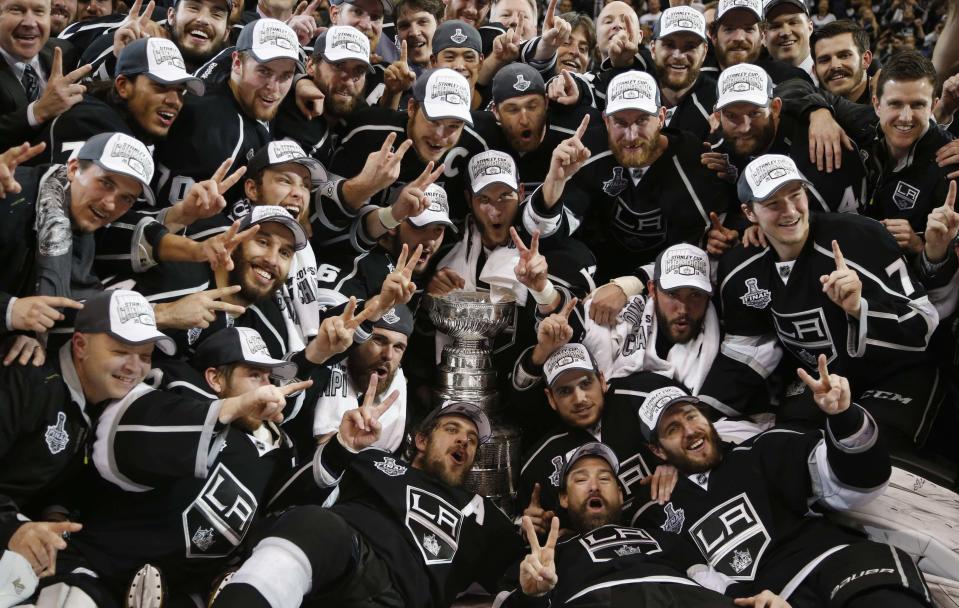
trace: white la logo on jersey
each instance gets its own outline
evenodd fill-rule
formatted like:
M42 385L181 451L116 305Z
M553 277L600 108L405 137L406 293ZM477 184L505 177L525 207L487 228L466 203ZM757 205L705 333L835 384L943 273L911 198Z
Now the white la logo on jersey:
M68 432L65 430L66 416L65 412L58 412L56 425L47 426L45 434L45 439L51 454L57 454L63 451L68 444L70 438Z
M406 473L407 469L405 466L398 464L394 458L390 457L385 457L380 461L374 463L374 467L383 473L389 476L394 477L402 475Z
M773 320L779 339L787 349L805 365L811 369L816 369L818 365L818 354L824 354L827 358L829 364L838 356L822 306L817 308L791 313L781 313L773 309Z
M255 496L223 463L219 463L210 474L206 483L192 503L184 510L181 516L184 538L189 539L186 549L186 557L224 557L233 551L242 541L251 525L259 503ZM190 534L189 530L195 530L194 534Z
M921 190L903 181L899 181L896 186L893 196L893 201L898 209L902 211L913 209L918 201Z
M649 533L642 529L610 525L606 525L581 535L578 542L587 552L594 563L606 562L619 557L641 553L648 555L662 552L661 546Z
M761 557L771 541L771 536L764 526L746 493L741 493L716 507L691 526L688 531L694 542L711 567L736 581L753 580Z
M419 549L427 565L446 563L452 563L458 548L459 537L464 517L460 511L441 497L425 490L411 486L407 486L406 514L405 523Z

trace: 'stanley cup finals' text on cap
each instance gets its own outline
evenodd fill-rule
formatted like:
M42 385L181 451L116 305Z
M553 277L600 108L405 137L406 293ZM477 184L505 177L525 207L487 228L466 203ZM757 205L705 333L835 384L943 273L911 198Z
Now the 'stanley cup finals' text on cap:
M717 8L716 17L716 21L720 20L728 13L735 10L747 10L753 14L758 22L763 20L763 11L762 0L720 0Z
M739 198L742 203L747 203L766 200L772 196L782 187L793 182L800 182L808 186L811 185L798 169L793 160L787 156L774 154L769 154L758 157L749 163L738 180L737 189Z
M115 76L132 76L144 74L155 82L166 85L183 84L191 94L202 96L206 90L203 81L187 72L180 50L172 41L157 37L136 40L124 47L117 60Z
M249 162L247 176L255 179L264 169L289 163L298 164L306 168L310 174L311 184L314 189L323 183L329 181L329 176L322 164L315 159L307 155L296 142L289 140L279 140L271 142L256 152Z
M470 114L471 96L471 91L469 83L462 75L448 68L441 68L424 71L416 80L413 87L413 98L420 103L427 118L431 120L452 119L461 120L472 127L472 119Z
M624 110L638 110L652 115L658 113L660 109L660 98L658 89L655 79L649 73L632 70L617 75L611 81L607 89L607 106L604 114L608 116Z
M314 49L314 55L319 56L331 63L337 63L351 59L363 62L369 67L369 71L373 71L370 61L370 46L369 39L357 29L351 26L342 26L334 25L318 37Z
M598 373L598 368L587 348L581 343L570 343L560 348L551 355L544 364L544 374L547 385L551 386L558 377L567 371L575 370Z
M257 62L262 63L278 59L290 59L300 65L299 44L297 36L291 28L281 21L270 18L261 18L246 25L241 32L236 45L236 50L249 52Z
M435 223L440 223L445 225L455 232L456 228L449 215L449 205L446 191L440 186L434 183L429 185L424 191L424 195L429 203L426 209L418 215L409 217L408 220L413 224L420 227Z
M294 248L297 252L306 247L308 243L308 239L303 228L290 214L287 210L280 206L264 205L253 206L250 212L241 219L241 227L244 231L254 225L272 222L279 223L288 228L293 234L295 243Z
M502 183L514 191L519 189L515 160L509 154L496 150L488 150L474 156L469 160L468 169L472 194L477 194L493 183Z
M649 392L640 408L639 413L641 431L648 442L656 436L658 422L667 408L676 403L699 403L698 399L691 396L681 388L673 386L667 386Z
M74 325L75 331L82 333L104 333L127 345L139 345L154 343L163 352L168 355L176 354L175 342L157 329L153 308L149 302L138 292L126 290L107 290L96 294L84 302L84 308L77 313Z
M733 103L747 103L761 107L767 107L773 98L773 84L767 73L760 67L745 63L729 67L722 72L717 82L717 98L716 109L718 110Z
M88 139L79 150L76 158L93 162L105 171L127 176L139 182L142 187L142 196L151 206L155 205L155 197L149 185L154 173L154 164L152 155L142 142L124 133L100 133Z
M660 39L676 33L685 32L691 33L706 41L706 25L705 18L702 13L688 6L678 6L665 9L656 24L654 34L654 39Z
M271 369L271 375L282 380L292 379L296 375L297 366L294 362L271 358L267 345L255 329L244 327L223 328L199 344L193 359L194 366L202 371L208 368L237 363L241 363L254 367Z
M684 287L697 289L708 294L712 294L712 286L710 280L710 273L709 258L705 251L692 245L681 243L665 249L657 258L654 268L654 279L659 289L670 291Z

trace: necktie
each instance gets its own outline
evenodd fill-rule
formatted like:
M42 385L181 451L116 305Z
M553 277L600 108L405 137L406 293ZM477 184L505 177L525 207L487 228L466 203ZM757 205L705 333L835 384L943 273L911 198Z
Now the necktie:
M24 87L29 102L35 101L40 97L41 91L40 80L39 76L32 66L28 64L25 67L22 79L22 83Z

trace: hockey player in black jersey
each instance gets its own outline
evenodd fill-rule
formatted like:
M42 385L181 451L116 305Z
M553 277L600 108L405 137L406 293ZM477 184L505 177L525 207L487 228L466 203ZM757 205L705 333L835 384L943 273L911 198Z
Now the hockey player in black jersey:
M725 334L720 352L699 395L705 403L742 412L757 404L755 392L787 353L791 361L813 371L819 354L825 354L835 370L848 378L856 400L875 417L894 453L908 452L923 443L943 398L936 368L930 365L924 351L939 319L922 286L913 282L907 265L891 236L874 220L846 214L810 214L806 180L789 157L768 154L751 162L738 180L743 213L762 230L770 246L764 249L735 247L721 258L718 273ZM822 418L801 385L788 386L777 414L779 423L789 421L820 426ZM787 373L785 383L795 380Z
M827 370L827 355L818 354L818 380L801 368L797 371L817 408L828 418L823 430L803 432L787 428L773 428L735 447L720 441L714 427L698 408L698 400L673 387L650 392L639 411L643 432L657 456L679 468L681 476L666 506L651 504L639 509L635 524L672 533L699 552L709 569L700 573L727 583L726 594L748 594L764 588L773 590L797 608L820 606L895 608L933 606L922 575L906 551L851 534L822 516L822 510L848 510L865 504L883 493L891 472L889 455L877 424L865 408L853 403L849 380Z
M447 607L473 581L493 591L498 578L522 555L522 544L508 518L490 501L461 488L472 465L479 445L490 438L490 424L482 409L465 402L445 403L430 413L416 435L412 463L375 449L366 449L381 433L378 419L390 403L350 410L343 418L336 436L316 451L309 480L321 488L338 487L340 496L330 509L297 508L287 514L306 513L300 533L292 543L270 535L253 548L252 554L222 589L212 605L217 608L284 608L304 605L353 607L372 604L394 608Z
M561 538L559 522L552 523L549 535L542 547L529 517L523 517L523 527L530 545L530 552L519 566L520 587L496 604L509 608L554 606L558 605L603 608L690 606L706 608L742 605L770 608L788 608L788 604L768 591L734 604L732 599L699 586L683 572L700 559L671 534L654 527L646 529L623 525L623 489L618 477L620 465L613 451L603 443L590 442L576 449L562 468L560 498L570 517L565 531Z

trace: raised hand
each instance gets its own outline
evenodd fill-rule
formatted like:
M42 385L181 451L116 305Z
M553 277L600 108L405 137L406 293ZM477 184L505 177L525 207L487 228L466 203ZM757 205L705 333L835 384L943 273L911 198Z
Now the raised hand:
M386 138L380 149L376 152L370 154L360 173L354 178L348 180L345 186L350 192L348 198L351 203L355 201L357 206L377 193L393 184L397 179L400 173L402 159L413 143L412 139L405 139L394 152L393 145L397 137L396 132L391 132Z
M533 234L530 246L527 248L519 234L514 227L510 227L510 234L519 252L520 258L514 270L515 275L518 281L530 290L539 292L546 288L548 280L548 267L545 257L539 253L540 230L536 230Z
M138 39L150 37L159 34L152 19L152 15L155 7L155 2L151 0L141 13L142 0L136 0L124 20L114 34L113 54L118 57L124 47Z
M519 35L515 32L513 28L508 28L506 32L497 36L493 42L492 57L497 64L504 66L517 60L519 56L519 49L521 41Z
M552 520L556 517L554 511L545 511L540 504L541 486L537 481L534 486L529 505L523 510L523 516L529 518L537 535L543 535L547 533Z
M797 373L800 379L812 390L814 399L819 408L828 415L838 414L848 409L851 403L851 395L849 382L845 377L835 374L830 374L827 367L827 360L825 354L819 354L818 361L819 379L814 379L804 368L798 368Z
M930 262L937 263L942 261L947 255L949 247L953 245L959 231L959 215L955 210L957 186L955 181L951 181L946 199L943 205L932 210L927 219L924 250L926 257Z
M387 94L392 95L398 94L407 90L412 86L416 79L416 75L409 66L408 59L408 48L406 40L402 40L399 59L390 64L384 72L384 84Z
M959 164L959 140L954 140L937 149L936 156L936 162L939 167L945 167L951 165L955 165ZM956 179L959 175L959 170L955 170L947 175L947 179Z
M22 163L34 157L45 149L46 145L44 141L32 146L28 143L24 143L18 146L13 147L0 154L0 198L21 192L21 186L15 179L15 169Z
M56 570L56 559L58 551L68 548L65 536L70 533L79 532L82 528L81 524L73 522L27 522L19 526L9 540L8 548L24 557L30 564L36 574L41 578L55 574Z
M615 327L619 314L626 305L628 298L622 287L614 283L609 283L594 290L589 297L590 303L589 316L592 321L604 327Z
M555 16L557 0L551 0L544 15L544 20L542 28L542 35L540 44L544 47L542 50L547 56L552 56L556 51L567 39L570 35L572 30L571 25L563 19Z
M832 248L837 269L830 274L821 276L820 280L823 285L823 290L832 302L838 305L849 315L858 319L861 309L861 301L862 283L857 273L848 267L836 241L832 240Z
M32 108L37 122L44 123L60 115L81 101L86 90L84 85L79 84L79 81L90 73L92 66L88 64L80 67L64 76L62 62L62 51L59 47L55 47L51 68L45 89Z
M234 266L232 258L233 251L243 243L253 237L259 231L259 224L239 233L240 220L236 220L227 231L204 241L200 245L200 254L196 262L208 262L214 270L222 268L228 271L233 270Z
M285 22L297 35L299 43L304 46L309 44L315 35L317 27L315 15L321 4L321 0L312 0L309 4L306 0L302 0L295 9L293 15Z
M308 119L312 119L322 116L324 108L325 95L316 85L311 78L301 78L296 82L294 92L296 105L303 115Z
M547 176L542 185L542 191L545 205L550 208L557 203L562 195L566 182L580 169L591 154L590 150L583 145L582 138L588 128L589 120L588 114L583 117L579 126L573 136L561 142L553 151Z
M391 206L391 214L395 222L401 222L408 218L417 216L428 208L429 203L424 191L444 173L445 165L441 164L433 171L434 163L431 161L417 178L407 184L400 192Z
M162 303L157 304L154 309L158 328L188 330L194 328L206 328L215 321L217 312L224 312L235 317L245 314L246 309L242 306L231 304L221 300L237 293L241 290L241 286L235 285L190 294L172 302Z
M678 470L671 465L662 464L657 466L653 474L645 477L640 480L640 485L651 485L650 489L651 499L658 502L658 504L663 505L670 499L671 493L678 481Z
M550 101L564 105L571 106L578 103L580 95L580 91L574 78L568 70L563 69L561 75L555 77L550 80L547 86L547 95Z
M934 115L938 123L943 124L947 124L951 122L955 112L959 107L959 74L954 74L945 80L942 85L941 94L938 101L934 107Z
M382 285L379 295L377 311L380 316L398 303L405 304L409 302L416 290L416 286L412 279L413 272L422 254L423 248L422 243L410 254L408 244L403 244L400 254L396 262L394 270L388 274Z
M541 548L531 518L523 516L522 525L530 545L530 553L525 557L520 566L520 585L523 592L526 596L536 597L544 595L553 589L558 582L555 564L555 549L559 533L559 517L552 517L548 538Z
M52 328L56 322L64 320L65 316L56 309L59 308L70 308L79 310L83 308L83 304L68 298L53 296L32 296L17 298L13 303L10 313L11 326L12 330L29 331L43 333Z
M633 63L638 52L640 44L642 40L642 31L637 32L636 27L633 23L632 19L628 18L625 21L625 29L618 32L611 39L608 49L608 56L613 67L630 67Z
M198 220L208 218L221 212L227 206L223 195L240 180L247 170L243 165L227 177L227 172L233 163L233 158L227 158L221 164L210 179L194 183L187 192L183 200L177 203L174 208L179 207L180 211L176 217L176 224L189 225Z
M719 256L732 247L737 242L739 235L738 231L726 228L722 224L718 216L715 212L710 212L709 216L711 224L708 232L707 251L710 255Z
M578 303L578 298L571 298L560 312L551 314L538 325L537 332L537 342L531 354L531 359L534 365L542 366L549 357L560 348L569 342L573 335L573 329L569 322L569 316Z
M707 142L703 143L705 151L701 155L701 163L708 169L716 173L719 178L733 183L738 179L738 170L735 165L729 162L728 154L713 151L712 146Z
M465 288L465 279L456 272L450 268L444 267L436 272L427 287L427 294L435 297L445 295L453 291Z
M368 305L360 314L356 315L357 301L355 297L351 297L342 315L326 317L320 325L317 335L310 342L307 346L304 353L307 359L315 364L322 364L335 355L344 352L352 345L356 329L366 320L372 316L373 311Z
M271 384L262 386L236 397L227 398L222 400L218 419L222 424L228 424L239 421L254 427L253 421L271 421L281 424L287 396L309 388L313 383L312 379L288 384L280 387Z
M382 431L382 426L378 419L390 408L399 396L399 391L394 391L378 405L373 405L377 393L378 377L373 373L364 396L364 401L361 407L347 411L343 416L338 431L338 437L342 444L353 451L358 451L369 447L379 439Z

